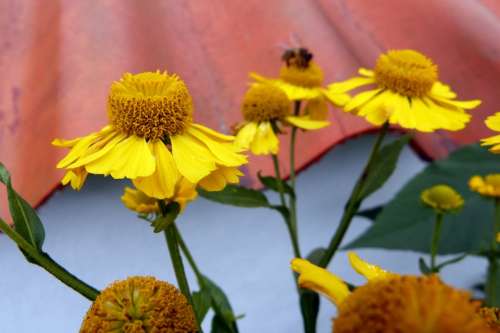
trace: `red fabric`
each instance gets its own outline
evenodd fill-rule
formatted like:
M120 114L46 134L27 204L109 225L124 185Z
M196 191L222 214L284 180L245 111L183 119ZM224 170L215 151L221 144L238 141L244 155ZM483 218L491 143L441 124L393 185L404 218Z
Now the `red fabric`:
M185 1L92 0L69 1L5 0L0 3L0 160L11 170L15 187L33 204L37 204L55 188L63 172L55 169L55 164L64 154L63 150L52 147L49 142L56 137L71 138L97 130L106 123L105 101L110 83L127 71L135 72L163 69L178 73L187 83L194 97L196 109L195 120L227 133L231 125L240 120L239 105L248 81L247 72L254 71L271 76L277 75L281 50L278 45L288 42L292 33L315 54L315 59L325 70L327 83L351 77L360 65L371 67L379 53L391 48L413 48L424 52L439 64L441 80L452 85L462 99L481 98L483 105L474 112L474 120L466 130L459 132L418 135L416 142L419 149L431 157L440 157L461 144L472 142L491 133L482 124L485 116L494 112L500 105L497 80L499 73L500 2L493 0L460 1L452 0L379 0L375 1L287 0L260 1L253 0ZM332 113L333 127L299 137L298 167L302 167L342 140L370 129L365 121L337 110ZM258 170L271 173L268 158L252 158L247 171L251 176ZM1 190L0 216L7 216L4 194ZM287 150L282 148L282 157L287 158ZM281 147L288 147L286 138Z

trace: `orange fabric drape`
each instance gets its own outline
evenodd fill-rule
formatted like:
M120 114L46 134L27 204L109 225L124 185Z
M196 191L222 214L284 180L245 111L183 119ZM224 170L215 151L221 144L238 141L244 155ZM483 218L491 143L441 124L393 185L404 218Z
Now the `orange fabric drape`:
M55 188L63 173L54 167L64 151L51 147L50 142L55 137L71 138L99 129L106 121L105 102L109 85L126 71L135 72L163 69L178 73L188 84L195 100L196 120L224 132L240 119L239 104L248 82L247 73L253 70L269 76L277 75L281 50L279 45L288 42L292 34L315 53L315 59L325 70L327 82L349 78L360 65L372 66L379 53L390 48L415 48L427 54L439 64L441 80L452 85L463 99L479 98L483 100L482 106L474 112L474 120L466 130L456 133L441 133L417 136L416 143L419 149L430 157L441 157L459 145L472 142L489 134L483 123L485 116L500 109L500 96L496 79L499 75L500 2L493 0L458 1L454 0L355 0L343 1L321 0L221 0L217 1L61 0L42 1L32 0L3 0L0 4L0 160L11 170L15 187L33 204L37 204ZM371 129L365 121L335 109L331 117L333 124L330 128L301 136L298 148L299 156L298 166L302 167L342 140ZM271 172L269 161L264 158L252 158L246 172L252 176L258 170ZM4 191L0 191L0 216L7 216ZM282 157L287 159L287 151L283 148Z

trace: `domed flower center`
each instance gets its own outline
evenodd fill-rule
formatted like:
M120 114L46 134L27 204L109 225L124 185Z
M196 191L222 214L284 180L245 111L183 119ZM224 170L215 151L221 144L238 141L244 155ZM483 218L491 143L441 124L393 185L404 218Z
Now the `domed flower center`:
M468 293L457 290L444 284L435 276L424 277L405 276L373 280L358 288L340 304L338 316L334 321L334 333L408 332L445 333L451 332L472 333L491 333L485 322L476 314L480 304L472 302Z
M126 333L145 332L163 332L167 327L173 332L180 332L193 333L197 331L194 312L184 296L173 286L165 282L157 280L152 277L132 277L125 280L116 282L107 288L99 295L84 319L80 332L84 333L105 332L122 332Z
M251 122L259 122L282 119L290 114L290 102L286 94L281 89L268 84L253 84L245 94L242 107L242 112L245 120Z
M411 50L393 50L379 56L374 71L377 84L383 88L391 90L404 96L413 97L420 97L426 95L431 89L433 85L438 79L438 68L431 60L421 53Z
M282 57L285 63L280 70L280 78L287 82L295 85L309 88L318 87L322 85L324 77L322 70L317 64L312 61L313 54L304 48L300 48L296 49L286 50Z
M436 185L422 192L421 196L421 200L427 205L440 211L449 211L457 209L461 207L464 202L462 197L454 189L449 186L445 185Z
M158 71L135 74L126 73L120 80L112 84L108 99L108 114L111 124L118 130L129 135L136 135L151 140L160 139L182 133L192 120L193 105L191 97L185 83L176 75L170 75L165 72L161 73Z

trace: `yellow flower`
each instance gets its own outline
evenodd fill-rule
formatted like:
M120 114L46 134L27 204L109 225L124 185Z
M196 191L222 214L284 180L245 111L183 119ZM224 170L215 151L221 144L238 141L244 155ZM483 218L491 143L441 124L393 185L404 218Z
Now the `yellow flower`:
M490 151L497 154L500 154L500 134L480 140L483 146L493 146L491 147L490 147ZM500 112L498 112L493 115L488 117L485 121L486 126L490 129L497 132L500 132Z
M112 84L108 99L108 112L109 124L97 132L71 140L54 140L53 145L70 148L70 152L58 163L57 167L66 169L67 173L63 180L67 185L69 181L75 190L81 188L87 173L109 175L116 179L125 178L132 179L136 187L149 196L159 199L172 197L180 176L184 177L193 184L209 184L208 180L215 174L219 177L218 170L225 168L226 179L234 179L241 174L237 168L246 162L246 157L239 153L240 149L234 145L234 137L221 134L192 121L193 106L191 97L185 83L177 76L158 71L135 74L126 73L120 80ZM206 190L219 190L210 187Z
M484 307L480 309L478 313L481 318L486 321L486 322L489 326L496 333L500 333L500 308L492 308Z
M450 186L441 184L442 185L436 185L423 191L421 194L421 199L423 203L439 212L447 212L456 210L462 207L464 203L462 196L452 188Z
M160 211L158 200L147 195L139 190L126 187L122 196L121 199L125 206L131 210L140 213L150 214L151 213L159 213ZM181 178L181 181L176 186L175 192L173 196L165 199L165 203L176 202L180 205L181 211L183 210L188 202L193 200L198 196L194 185L188 182L185 178Z
M472 177L469 181L469 186L471 190L480 194L484 196L490 197L494 197L499 198L500 196L500 174L489 174L484 177L476 175Z
M376 333L380 332L389 333L409 332L449 333L494 333L480 317L476 314L479 308L479 303L472 301L469 294L446 285L435 275L425 277L407 276L402 276L385 271L377 266L366 263L354 254L350 252L349 257L356 270L368 279L367 283L351 292L347 291L347 286L340 278L335 276L324 269L316 266L302 259L293 259L292 268L299 274L299 283L301 287L309 288L327 295L336 305L338 309L338 314L333 323L333 332L338 333Z
M125 280L115 282L102 291L88 311L80 329L80 333L94 333L117 332L129 333L150 332L197 332L197 327L193 310L184 296L173 286L168 283L157 280L152 277L130 277Z
M357 94L345 105L344 110L363 117L371 123L378 126L386 122L399 125L404 128L417 130L423 132L432 132L439 129L454 131L463 129L472 117L464 110L476 108L481 102L479 100L463 101L455 100L456 95L449 87L438 80L438 68L431 60L424 55L414 50L392 50L379 56L374 70L362 68L359 71L360 76L341 82L330 85L328 89L338 92L347 92L368 85L373 87Z
M241 126L236 136L236 145L245 149L249 149L256 155L277 154L279 149L279 142L275 130L282 124L289 124L307 130L319 129L329 125L329 122L325 121L312 120L305 116L294 116L290 115L290 102L286 94L278 87L268 84L261 84L253 83L244 96L242 107L242 111L244 118L244 122Z
M305 116L307 116L312 120L326 120L328 116L328 109L327 100L337 106L343 105L349 101L349 95L344 92L338 93L333 89L328 90L323 87L323 83L324 77L322 69L312 60L313 56L306 48L299 48L297 49L289 49L284 53L282 58L285 62L281 68L279 78L274 79L264 77L256 73L250 73L250 77L258 82L270 84L283 90L291 101L308 101L305 110Z

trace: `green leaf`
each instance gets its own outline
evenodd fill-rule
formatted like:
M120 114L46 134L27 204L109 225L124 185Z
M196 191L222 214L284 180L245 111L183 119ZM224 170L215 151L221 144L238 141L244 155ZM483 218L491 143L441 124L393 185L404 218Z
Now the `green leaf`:
M457 263L461 261L467 257L467 254L463 254L445 261L437 265L437 269L438 271L447 266L452 264Z
M227 297L220 287L207 277L203 275L203 280L201 284L207 291L210 295L211 299L211 305L216 315L215 315L221 323L218 323L218 327L223 323L228 332L238 333L238 329L236 323L236 316L235 316L229 301ZM213 328L213 321L212 323L212 330ZM218 331L221 332L227 332L225 331Z
M302 315L304 319L304 324L306 328L306 332L316 332L316 326L317 320L320 304L320 299L318 294L314 292L304 289L300 289L300 304ZM319 264L319 262L327 249L321 248L315 248L307 257L308 260L315 264Z
M174 222L178 215L180 211L180 205L176 202L171 202L165 207L165 211L154 220L151 224L153 228L154 233L158 233L164 231L170 225Z
M383 186L395 170L400 154L405 145L411 140L411 136L405 135L399 139L384 146L375 157L373 163L366 176L365 183L358 199L361 200L369 196Z
M490 245L492 225L494 218L494 204L492 200L483 198L476 193L471 192L468 187L469 178L477 174L482 175L498 172L500 164L500 155L492 154L478 145L468 145L454 152L446 159L431 163L425 169L410 180L385 207L372 226L363 234L347 246L347 248L378 248L419 251L425 253L429 253L434 217L434 211L420 203L420 195L422 191L437 184L446 184L456 189L463 197L465 201L464 207L459 214L449 214L445 215L439 248L439 254L468 253L476 253Z
M227 327L227 326L224 321L224 319L217 315L214 315L213 320L212 318L211 333L232 333L233 331Z
M485 289L487 304L487 306L492 307L500 307L500 258L497 258L490 260L488 268L488 274Z
M269 207L279 212L283 217L286 222L289 223L290 219L290 212L288 208L284 206L278 205L274 205Z
M6 168L0 162L0 181L6 185L8 196L9 208L14 225L14 229L18 233L36 249L40 252L42 252L42 247L45 237L44 227L35 211L13 188L11 182L10 175ZM30 257L25 254L26 258L31 262L33 262Z
M427 275L431 274L432 272L431 268L426 264L425 260L421 257L420 257L418 261L419 267L420 270L422 274Z
M358 216L364 217L372 221L375 221L378 216L382 211L384 207L383 205L379 205L371 208L362 210L363 211L359 211L355 214Z
M280 191L280 187L279 183L280 181L278 178L270 176L262 176L260 170L257 174L257 175L261 183L267 188L274 191L279 193ZM284 193L286 193L291 196L295 198L295 193L292 187L286 182L281 180L281 181L283 188Z
M268 207L269 203L265 195L261 192L256 190L250 189L235 185L228 185L221 191L214 192L210 191L206 191L202 189L198 189L199 194L206 199L220 203L225 204L241 207L255 208L258 207Z
M196 291L192 293L193 306L198 323L202 323L205 316L210 308L211 302L211 296L208 290L202 288L200 291Z

